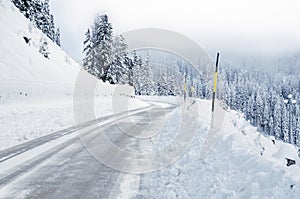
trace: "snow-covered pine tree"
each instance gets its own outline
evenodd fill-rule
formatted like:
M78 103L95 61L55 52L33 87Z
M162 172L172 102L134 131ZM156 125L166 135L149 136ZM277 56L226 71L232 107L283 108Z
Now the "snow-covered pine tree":
M291 134L292 138L292 143L296 145L297 145L297 119L296 115L297 117L298 108L296 104L292 106L291 115L291 126L292 136Z
M23 2L23 0L12 0L12 1L17 8L20 9L21 6Z
M161 85L160 83L161 87L160 85L161 92L160 90L160 95L165 96L169 95L168 94L168 86L169 88L168 84L167 79L164 73L162 74L161 75L161 80L160 78Z
M54 17L51 13L50 18L50 22L47 35L55 44L56 42L56 35L54 21Z
M231 109L236 110L236 94L237 96L236 91L236 86L233 84L232 84L229 86L230 92L229 105Z
M288 112L285 104L283 102L282 105L283 103L282 107L281 122L281 130L283 137L280 139L282 139L286 142L289 142L289 129L288 116Z
M263 129L263 131L269 133L270 131L270 125L269 127L270 123L269 109L269 105L266 101L264 104L262 119Z
M54 17L53 16L50 12L49 4L49 0L45 0L43 3L41 0L11 0L14 4L20 11L23 15L31 21L35 21L34 22L40 30L44 33L54 42L56 42L55 31Z
M108 20L108 16L106 15L99 15L95 18L94 25L92 31L92 35L93 47L95 51L95 57L98 61L96 63L96 67L99 72L97 75L99 79L101 79L105 82L107 79L107 74L111 64L113 63L113 44L112 26L110 22Z
M60 39L60 30L58 27L55 33L55 43L59 46L61 46Z
M35 0L34 4L35 6L35 11L33 15L33 20L37 27L38 28L41 30L42 30L43 20L44 16L43 11L43 3L39 0Z
M282 137L281 126L281 118L282 118L281 114L282 116L280 101L278 100L275 105L274 109L274 113L273 118L274 122L273 126L274 124L274 134L276 139L282 139L283 135Z
M255 120L255 113L254 106L255 102L253 94L252 96L251 94L248 100L248 106L247 111L248 109L247 113L248 115L247 120L249 120L251 124L254 124Z
M295 132L296 140L296 144L299 148L300 146L300 116L298 111L298 114L296 116L296 120L295 131L294 129Z
M99 72L98 72L96 67L95 52L93 46L93 44L91 36L90 30L89 28L85 34L85 39L83 43L84 47L83 54L84 52L83 65L84 69L90 73L91 74L97 76Z
M273 117L270 117L269 122L268 126L269 124L269 133L268 131L269 135L270 135L275 137L274 126L274 121Z
M134 87L135 89L136 95L141 95L141 86L143 81L142 78L141 74L142 66L142 60L140 56L138 56L136 50L134 50L133 53L133 62L132 71L132 75L131 79Z
M113 62L110 66L109 71L108 69L107 79L110 83L117 84L115 83L122 84L129 83L128 72L128 67L127 67L125 59L128 58L127 47L127 43L126 45L125 39L122 35L118 35L114 38L113 45L113 51L114 53L113 58Z
M50 53L48 47L48 43L46 39L47 38L41 37L40 40L40 44L39 51L44 57L49 59L49 55Z
M134 66L133 61L129 56L125 56L124 63L124 64L128 70L127 69L128 82L125 83L127 83L131 86L133 86L133 68Z
M141 70L141 77L142 82L141 87L141 94L144 95L152 95L154 94L154 90L153 87L154 87L152 78L152 73L150 61L151 57L150 55L150 51L148 50L147 49L145 63L142 65Z
M114 60L113 63L111 63L107 72L107 75L106 80L111 84L117 84L118 82L117 76L119 75L121 62L119 61L121 60Z
M41 21L40 23L42 32L44 33L52 40L53 38L51 34L52 30L51 32L51 18L49 4L49 0L45 0L42 7L42 14L40 19Z
M20 11L25 17L30 19L33 13L34 5L33 6L33 1L31 0L13 0L13 2Z

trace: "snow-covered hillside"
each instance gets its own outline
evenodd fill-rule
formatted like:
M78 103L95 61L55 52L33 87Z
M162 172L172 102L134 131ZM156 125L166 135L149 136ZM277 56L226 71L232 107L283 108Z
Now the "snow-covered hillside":
M24 17L14 5L9 0L1 1L0 12L0 29L1 33L0 48L0 68L1 94L0 103L9 104L13 102L21 102L27 99L39 100L40 98L44 99L61 98L69 96L72 96L74 84L75 83L80 66L70 58L66 54L60 47L55 44L38 29L34 27L30 21ZM39 51L41 37L47 40L49 51L50 52L49 59L45 58ZM101 88L103 91L106 86L107 93L113 87L101 83ZM26 37L30 39L30 43L27 45L23 37Z
M32 139L75 124L73 116L73 97L74 87L80 66L67 55L64 51L30 23L9 0L0 0L0 31L1 35L0 44L0 129L0 149L6 148L13 145ZM112 104L111 99L115 86L98 81L95 91L95 112L98 117L112 113ZM41 37L47 40L50 55L48 60L39 51ZM136 99L129 99L129 108L133 108L144 107L148 105ZM24 37L30 38L30 44L25 43ZM87 78L96 78L87 74Z

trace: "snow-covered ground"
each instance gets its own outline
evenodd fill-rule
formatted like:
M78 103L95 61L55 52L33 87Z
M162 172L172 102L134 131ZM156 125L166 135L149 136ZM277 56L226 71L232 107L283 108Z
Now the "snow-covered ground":
M119 198L129 198L141 195L147 198L299 198L300 192L300 163L295 147L280 141L273 142L272 138L263 136L253 127L243 119L242 115L234 111L226 111L225 119L222 133L216 145L206 158L201 158L200 151L209 128L210 101L200 100L198 102L200 116L199 122L200 126L193 144L181 158L168 168L142 175L126 174L122 175ZM41 37L46 37L37 29L31 25L17 9L13 6L9 0L0 0L0 122L0 150L50 133L67 127L75 125L72 99L75 83L80 66L67 56L66 53L48 39L50 59L44 58L38 51ZM112 97L115 87L98 81L95 92L94 104L96 117L99 117L113 113ZM123 96L129 100L128 110L148 106L148 104L137 99ZM166 123L166 130L176 126L178 115L174 111ZM173 132L162 133L160 140L164 144L169 142ZM156 105L168 102L171 98L155 97L150 100L157 100ZM286 166L286 158L296 159L296 165ZM30 45L26 44L23 38L25 36L31 39Z
M76 125L74 118L73 102L71 100L65 101L57 101L45 103L23 104L17 104L6 106L0 106L0 119L1 123L0 132L0 150L44 135L72 126ZM111 97L95 97L95 110L96 118L112 114L116 114L118 112L113 111ZM131 110L149 106L150 105L136 99L129 99L129 110Z
M0 150L50 133L67 127L75 125L73 109L73 99L74 87L80 67L76 62L69 58L67 54L27 20L9 0L2 0L0 3L0 31L1 35L0 46ZM97 117L99 117L113 113L112 102L112 96L116 87L96 80L97 83L94 95L95 113ZM50 59L46 59L43 55L39 53L40 39L44 37L47 41L50 54ZM147 106L148 104L136 99L128 98L129 104L128 109L133 109ZM31 39L29 45L25 43L24 36ZM95 79L93 76L87 75L87 77Z
M174 164L165 169L141 175L129 174L123 174L121 181L120 192L118 198L131 198L135 196L139 196L149 198L299 198L300 190L300 160L297 156L296 148L291 145L278 141L273 142L272 137L266 137L257 132L255 128L245 121L241 114L234 111L226 111L222 133L216 145L206 158L201 157L200 152L204 142L205 137L208 133L210 117L208 114L210 110L210 101L203 100L199 100L198 104L201 121L199 121L199 129L192 145L184 155ZM296 161L296 165L286 166L287 162L286 158L294 158ZM177 116L172 115L169 122L169 127L176 126L176 120L171 120ZM170 140L170 134L161 134L161 140Z

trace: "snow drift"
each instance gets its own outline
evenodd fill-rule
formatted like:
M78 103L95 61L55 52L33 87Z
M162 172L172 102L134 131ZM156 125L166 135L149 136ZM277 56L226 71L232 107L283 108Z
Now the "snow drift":
M297 156L296 148L292 145L278 141L274 141L273 137L267 137L258 132L256 128L250 125L244 118L242 114L235 111L229 110L225 112L225 119L221 134L215 146L204 159L200 153L209 130L211 117L209 113L211 106L211 101L205 100L197 100L200 115L199 120L199 128L192 144L184 154L173 164L166 168L157 171L139 175L124 173L121 180L120 193L115 197L120 198L235 198L299 198L300 188L300 160ZM171 114L169 120L166 124L166 132L159 135L160 143L164 144L173 140L175 135L172 129L178 125L178 116L176 112ZM296 163L287 167L287 158L295 159ZM141 147L147 147L146 143Z

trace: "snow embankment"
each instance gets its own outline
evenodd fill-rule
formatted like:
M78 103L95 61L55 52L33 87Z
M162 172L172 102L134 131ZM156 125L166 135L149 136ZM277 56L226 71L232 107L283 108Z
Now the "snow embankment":
M0 3L0 106L0 150L49 133L71 126L75 125L73 109L73 102L74 86L81 66L71 59L64 51L30 23L9 0L1 0ZM95 113L97 117L107 115L113 113L112 104L112 98L115 87L109 84L97 81L94 95ZM39 52L40 42L42 38L46 39L50 54L48 60ZM144 107L148 105L136 99L128 98L128 109ZM30 38L30 44L25 43L24 37ZM90 75L85 75L89 78L96 78ZM127 88L124 90L131 90Z
M186 153L182 155L180 159L168 167L161 170L141 175L129 174L124 174L120 189L119 198L130 198L134 195L147 198L295 198L299 198L300 190L300 159L298 158L296 148L293 146L273 139L273 137L265 137L246 121L241 114L234 111L226 111L223 125L222 132L215 146L204 159L200 153L204 143L210 127L210 113L211 101L202 100L198 100L199 114L199 128L197 132L193 143ZM168 137L169 133L160 134L162 140L169 142L174 138ZM297 163L287 167L287 159L294 159ZM177 119L172 121L169 126L176 126ZM136 188L136 181L139 181L140 186ZM126 185L126 190L121 186ZM127 189L130 184L132 189Z
M226 111L221 135L216 145L206 158L202 159L199 154L205 138L202 131L209 129L209 124L210 118L206 113L210 112L210 101L201 101L199 103L199 110L202 120L200 130L196 137L195 142L186 154L167 171L163 172L162 176L170 176L170 178L163 178L161 183L167 183L170 190L167 194L172 195L175 193L182 196L192 198L291 198L299 198L300 188L300 160L297 155L295 147L277 140L274 142L272 137L265 137L246 121L241 114L234 111ZM287 166L287 158L292 158L296 160L296 164L291 166Z

